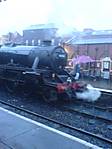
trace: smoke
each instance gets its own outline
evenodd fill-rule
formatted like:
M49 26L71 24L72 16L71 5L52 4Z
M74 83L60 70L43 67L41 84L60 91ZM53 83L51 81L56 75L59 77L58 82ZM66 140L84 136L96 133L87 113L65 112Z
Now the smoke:
M101 27L106 28L111 28L111 26L112 22L110 22L111 14L111 0L108 4L106 0L98 0L91 1L89 0L84 1L82 0L32 0L8 0L6 1L1 3L0 6L0 20L1 18L0 27L0 32L14 31L21 30L33 24L39 24L46 23L46 24L50 23L59 24L63 24L66 26L74 27L82 30L84 28L100 28L101 30ZM59 32L59 34L64 33L64 31ZM99 6L101 7L96 7L96 3ZM107 5L107 7L104 6ZM100 21L97 20L101 19L100 20Z
M87 90L82 93L77 92L76 95L78 99L81 99L85 101L92 102L97 101L101 95L101 92L95 89L94 90L94 86L93 88L89 83L87 86L87 89L89 90Z
M75 36L76 31L77 33L76 29L70 26L63 25L61 26L62 25L58 26L58 29L56 35L58 37L64 37L71 36L71 38L74 34Z
M0 17L1 21L0 26L0 34L8 33L10 30L10 32L17 31L21 31L25 28L29 26L34 24L38 24L47 23L49 15L51 14L52 10L52 5L50 1L51 0L28 0L7 0L7 1L0 4Z
M1 31L0 29L0 34L5 33L19 31L17 32L22 32L22 30L29 26L39 24L49 24L53 23L58 30L56 34L56 36L61 37L65 36L74 32L74 28L75 26L73 22L75 22L73 18L74 18L74 2L73 0L69 1L59 0L34 0L30 1L24 0L8 0L0 6L0 15L1 21L0 25ZM9 20L10 17L10 22Z
M75 32L76 33L77 31L75 25L74 26L75 18L74 9L77 10L74 8L75 6L74 0L67 1L61 0L50 0L51 2L52 7L51 12L48 17L48 23L54 23L56 27L57 29L58 27L57 33L56 31L56 36L59 37L63 38L64 37L73 36Z

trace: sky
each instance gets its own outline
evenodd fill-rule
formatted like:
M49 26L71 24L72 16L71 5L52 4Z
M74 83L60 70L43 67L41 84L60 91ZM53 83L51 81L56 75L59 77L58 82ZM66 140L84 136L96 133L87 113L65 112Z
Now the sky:
M8 0L1 3L0 4L0 35L6 33L10 31L21 31L25 28L31 25L35 24L50 23L54 23L62 28L62 24L65 26L69 27L69 29L73 27L74 28L78 30L82 30L85 28L92 28L98 30L108 29L112 29L112 0Z

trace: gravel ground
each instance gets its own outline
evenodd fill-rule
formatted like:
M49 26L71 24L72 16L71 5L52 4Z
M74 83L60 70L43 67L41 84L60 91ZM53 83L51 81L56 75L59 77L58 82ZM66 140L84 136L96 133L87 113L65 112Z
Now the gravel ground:
M112 95L111 94L109 95L102 94L100 98L95 102L95 104L101 106L106 107L110 106L108 107L112 107Z
M44 101L40 99L41 97L32 96L28 97L24 97L24 95L12 95L8 93L1 88L0 91L0 99L6 101L8 101L13 104L18 105L18 106L23 107L35 112L39 113L39 114L47 116L54 119L54 118L59 121L62 122L69 124L76 127L81 128L90 132L94 132L94 133L102 135L107 138L112 139L112 131L108 126L112 124L108 124L107 126L107 123L101 122L100 121L91 119L85 118L79 114L75 114L65 111L60 110L60 107L59 109L55 107L50 104L45 103ZM110 148L111 149L112 147L111 145L107 144L106 144L102 141L100 141L96 139L90 138L92 137L85 136L80 133L72 131L65 129L67 130L62 130L68 133L80 138L97 145L102 147L106 149ZM62 129L57 125L54 126L54 127L59 129L60 130ZM46 124L49 125L49 124L50 123ZM52 126L51 123L50 125Z

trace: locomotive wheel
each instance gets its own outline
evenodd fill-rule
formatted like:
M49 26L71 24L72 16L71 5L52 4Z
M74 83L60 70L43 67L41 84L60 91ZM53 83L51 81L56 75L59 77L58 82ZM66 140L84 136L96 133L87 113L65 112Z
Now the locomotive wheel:
M43 94L45 94L43 96L45 101L47 102L51 102L59 100L58 99L58 95L56 90L54 89L48 89L46 90L45 90Z
M27 84L29 83L25 84L24 84L21 89L22 89L22 94L27 97L34 93L35 88L34 90L33 86L30 85L32 84Z
M8 79L5 83L5 87L7 91L11 93L15 92L16 89L18 85L15 81L8 81Z

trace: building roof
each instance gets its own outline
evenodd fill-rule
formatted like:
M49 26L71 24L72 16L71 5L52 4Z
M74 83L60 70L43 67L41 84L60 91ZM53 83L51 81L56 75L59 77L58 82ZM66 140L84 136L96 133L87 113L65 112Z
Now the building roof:
M99 44L112 43L112 38L102 38L88 39L80 39L82 38L78 39L76 39L76 38L72 40L68 43L71 44Z
M112 35L112 30L98 30L88 29L84 29L81 33L81 34L90 35Z
M50 24L42 24L32 25L26 28L25 30L31 30L42 29L55 28L57 27L52 23L48 23Z
M112 30L92 30L88 29L90 30L86 30L82 32L78 32L80 33L78 35L74 35L74 37L72 37L69 41L68 39L67 44L99 44L112 43Z
M94 31L93 30L92 35L112 35L112 30L96 30L98 31Z

